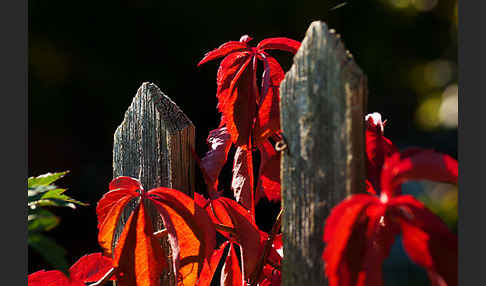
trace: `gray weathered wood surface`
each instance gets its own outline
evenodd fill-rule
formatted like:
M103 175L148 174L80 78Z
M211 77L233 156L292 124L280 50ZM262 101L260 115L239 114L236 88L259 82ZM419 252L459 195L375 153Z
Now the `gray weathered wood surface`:
M282 268L282 277L283 285L326 285L321 256L324 246L322 239L324 223L332 207L352 193L364 191L365 166L364 157L364 112L367 96L366 77L352 59L352 55L346 50L339 36L333 31L328 29L325 23L316 21L311 24L299 50L295 56L293 65L280 85L281 99L280 108L283 134L288 147L283 153L281 166L283 217L282 225L284 250L284 258Z
M158 187L170 187L181 191L192 197L195 189L195 163L190 149L194 149L195 131L194 125L172 100L164 94L154 83L143 83L137 92L130 106L126 112L123 121L115 131L113 149L113 177L126 176L138 178L146 191ZM132 202L125 210L116 231L115 238L116 243L125 223L137 202ZM163 226L160 218L152 206L147 209L151 215L154 225L154 231L161 230ZM164 277L164 286L173 284L173 277L166 273ZM166 249L169 244L163 243Z

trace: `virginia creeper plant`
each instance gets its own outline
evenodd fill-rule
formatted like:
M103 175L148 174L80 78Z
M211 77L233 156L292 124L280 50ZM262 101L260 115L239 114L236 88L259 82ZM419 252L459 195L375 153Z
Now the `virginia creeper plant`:
M220 285L280 285L283 253L280 226L281 210L269 232L262 231L256 223L255 207L261 198L278 203L280 199L280 154L274 146L282 139L279 117L279 86L284 77L284 72L278 62L267 51L277 49L295 54L300 46L299 42L286 38L271 38L263 40L254 47L250 46L251 37L244 35L237 41L230 41L207 53L197 66L222 57L217 74L217 107L222 116L218 129L210 131L207 140L210 149L201 159L195 155L208 189L194 194L193 198L177 190L161 187L146 191L137 178L117 177L108 186L109 191L99 200L96 210L98 221L98 240L103 252L87 255L70 268L68 276L58 271L38 271L28 276L29 285L72 285L102 285L111 279L121 286L137 285L141 286L160 285L161 273L171 268L179 285L210 285L219 281ZM366 116L367 194L356 194L346 199L333 209L324 226L324 271L331 286L360 285L383 285L381 265L397 235L402 234L405 249L412 260L426 269L433 285L457 285L457 239L437 216L410 195L401 195L401 184L408 180L431 180L456 184L458 171L457 161L446 155L429 150L411 149L400 152L383 134L384 125L378 113ZM225 164L232 164L231 197L224 196L218 178ZM155 233L147 210L149 206L155 207L166 228ZM119 237L115 237L115 230L128 203L136 205L125 224ZM260 161L258 166L254 165L254 152L259 152ZM258 72L258 61L262 62L263 72ZM228 158L232 147L235 151L232 160ZM165 256L164 247L168 247L170 255ZM258 177L254 177L255 167L259 168Z

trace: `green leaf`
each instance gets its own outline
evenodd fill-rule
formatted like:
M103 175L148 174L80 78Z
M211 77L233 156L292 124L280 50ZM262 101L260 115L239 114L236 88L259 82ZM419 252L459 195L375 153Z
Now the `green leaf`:
M36 187L49 185L54 182L61 178L68 173L70 172L68 171L63 171L65 172L47 173L36 177L32 177L28 178L28 188L30 189Z
M38 233L29 234L28 239L28 245L30 246L43 257L45 261L49 263L52 267L63 272L67 274L68 272L68 265L65 258L66 250L60 246L53 240L43 235Z
M29 211L28 220L28 226L29 236L31 232L48 231L58 225L61 220L50 212L44 209L37 209L33 211Z
M63 193L67 190L65 189L54 189L47 192L43 195L42 194L41 200L48 200L64 202L72 203L84 206L87 206L88 204L78 201L64 194Z

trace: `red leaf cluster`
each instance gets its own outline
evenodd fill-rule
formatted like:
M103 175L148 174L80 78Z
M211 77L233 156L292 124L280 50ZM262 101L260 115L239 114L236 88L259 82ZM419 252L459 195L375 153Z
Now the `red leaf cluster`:
M430 180L457 184L458 170L457 161L447 155L424 149L414 148L399 152L389 139L383 136L383 124L379 113L367 115L366 147L368 174L367 187L368 194L356 194L345 200L335 207L326 221L323 239L326 245L323 255L325 263L325 272L331 286L364 285L383 285L381 265L389 253L396 236L401 233L405 250L412 261L425 268L433 285L457 286L457 237L449 231L446 225L420 202L410 195L401 195L401 184L409 180Z

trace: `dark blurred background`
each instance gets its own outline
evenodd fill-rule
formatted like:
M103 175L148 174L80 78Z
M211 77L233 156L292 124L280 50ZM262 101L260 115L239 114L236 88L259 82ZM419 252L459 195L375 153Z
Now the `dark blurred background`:
M238 40L244 33L253 36L253 46L264 38L283 36L301 41L310 23L315 20L323 20L341 35L345 44L368 77L368 112L380 112L387 123L386 136L401 148L412 146L432 148L457 158L457 0L440 0L268 1L157 1L153 0L125 1L84 1L80 2L29 0L29 176L35 176L48 172L68 170L72 171L57 184L68 189L67 194L91 206L52 210L62 218L61 225L47 233L68 251L67 260L70 265L84 254L98 251L95 206L112 178L112 146L113 134L137 90L143 82L150 81L156 84L181 107L197 127L197 152L201 155L208 150L205 141L209 131L218 125L220 116L216 110L216 73L219 62L215 61L197 68L196 64L206 52L229 40ZM441 184L414 182L405 185L405 192L414 193L445 220L454 232L457 227L457 188ZM409 262L398 242L385 264L386 285L427 285L427 278L421 269ZM51 269L39 255L29 249L29 273L42 269ZM274 52L285 70L291 66L292 58L288 53ZM270 206L269 211L274 215L276 207Z

